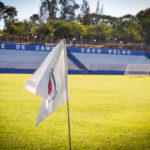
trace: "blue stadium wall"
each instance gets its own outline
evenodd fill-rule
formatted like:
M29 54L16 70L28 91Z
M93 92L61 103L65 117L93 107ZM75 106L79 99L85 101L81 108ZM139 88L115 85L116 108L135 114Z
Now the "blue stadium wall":
M150 70L149 65L150 67L150 52L139 50L128 50L114 49L96 48L74 47L67 47L68 63L68 73L71 74L105 74L124 75L126 70L129 65L133 65L140 66L142 65L147 67L146 70ZM33 73L40 65L47 55L51 52L54 47L54 46L45 45L23 44L1 43L0 44L0 73ZM134 69L133 72L137 72ZM140 69L139 72L140 74Z

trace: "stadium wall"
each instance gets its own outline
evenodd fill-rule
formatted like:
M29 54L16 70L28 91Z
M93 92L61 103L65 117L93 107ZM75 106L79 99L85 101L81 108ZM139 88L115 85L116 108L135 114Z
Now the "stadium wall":
M71 74L111 74L115 75L134 74L150 74L150 52L149 52L142 50L130 50L114 49L96 48L74 47L67 47L68 59L68 73ZM26 44L4 43L0 43L0 73L33 73L40 65L47 55L51 52L54 47L54 46L45 45L37 44L39 45L31 44Z

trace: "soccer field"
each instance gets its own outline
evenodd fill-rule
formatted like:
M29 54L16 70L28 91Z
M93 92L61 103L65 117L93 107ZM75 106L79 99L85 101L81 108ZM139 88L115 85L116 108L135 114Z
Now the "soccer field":
M72 148L74 150L150 150L150 76L114 76L92 75L69 75L69 87L71 128ZM0 149L3 150L49 150L64 150L69 149L68 142L67 110L66 103L62 105L35 128L36 119L41 99L39 96L30 93L22 88L23 85L30 75L20 74L0 74Z

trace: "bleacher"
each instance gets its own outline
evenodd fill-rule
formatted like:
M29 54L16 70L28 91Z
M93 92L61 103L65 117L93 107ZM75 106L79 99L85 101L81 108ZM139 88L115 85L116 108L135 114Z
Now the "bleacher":
M80 70L80 68L75 65L77 64L75 64L71 61L72 60L68 58L68 68L71 70Z
M127 66L130 64L134 64L135 67L136 65L138 69L138 64L150 64L150 59L149 59L143 55L124 55L111 55L105 54L99 55L91 54L73 53L72 53L79 61L85 65L88 70L97 71L110 71L111 74L111 71L120 71L120 73L126 71Z
M68 72L71 74L150 74L150 53L140 50L129 50L111 49L95 48L71 47L67 47L68 65ZM0 43L0 72L3 73L31 73L35 71L40 65L42 62L52 49L52 47L50 47L43 45L29 45Z

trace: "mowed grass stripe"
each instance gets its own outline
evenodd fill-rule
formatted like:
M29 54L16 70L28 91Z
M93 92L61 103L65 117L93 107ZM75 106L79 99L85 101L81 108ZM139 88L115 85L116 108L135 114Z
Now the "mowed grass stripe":
M70 108L71 129L72 149L76 150L80 149L91 150L133 150L150 150L150 76L114 76L92 75L69 75L69 86ZM19 74L0 74L0 149L17 150L23 149L30 150L40 149L63 150L68 149L67 107L65 103L54 112L36 128L35 124L38 111L41 100L39 96L33 94L26 91L22 87L25 82L31 75Z

